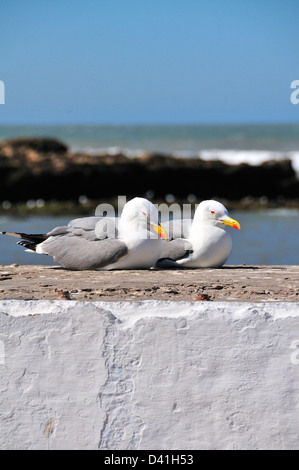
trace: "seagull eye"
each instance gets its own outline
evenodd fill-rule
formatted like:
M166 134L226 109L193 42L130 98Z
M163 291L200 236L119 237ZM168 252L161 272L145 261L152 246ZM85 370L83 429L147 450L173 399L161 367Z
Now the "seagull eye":
M211 210L213 211L210 211L212 215L215 215L215 211Z

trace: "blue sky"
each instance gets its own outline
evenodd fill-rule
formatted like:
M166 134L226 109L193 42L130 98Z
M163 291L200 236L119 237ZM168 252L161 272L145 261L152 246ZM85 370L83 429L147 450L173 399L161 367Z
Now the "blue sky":
M299 122L299 106L290 103L290 83L299 77L299 26L299 0L80 0L2 0L0 6L0 78L5 84L5 105L0 105L0 124L58 124L63 123L93 124L183 123Z

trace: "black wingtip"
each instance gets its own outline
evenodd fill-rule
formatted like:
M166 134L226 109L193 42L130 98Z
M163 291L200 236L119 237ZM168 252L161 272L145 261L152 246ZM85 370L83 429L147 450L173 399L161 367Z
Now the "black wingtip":
M36 247L36 243L34 242L23 240L21 240L17 242L17 244L22 246L31 251L35 252Z

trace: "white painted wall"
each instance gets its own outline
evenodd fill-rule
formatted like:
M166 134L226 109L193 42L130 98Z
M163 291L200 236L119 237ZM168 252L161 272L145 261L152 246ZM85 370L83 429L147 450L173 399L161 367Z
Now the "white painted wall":
M63 301L15 301L0 301L0 449L144 449L169 450L214 449L299 449L299 303L271 303L263 304L203 302L163 302L155 301L114 303Z

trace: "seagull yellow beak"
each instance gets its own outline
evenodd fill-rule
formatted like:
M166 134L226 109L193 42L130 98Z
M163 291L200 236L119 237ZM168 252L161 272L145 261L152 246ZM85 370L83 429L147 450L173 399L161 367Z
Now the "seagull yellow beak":
M151 226L154 231L164 240L166 240L168 239L168 235L167 233L159 223L158 226L153 224Z
M230 226L234 228L235 229L241 230L239 229L241 228L239 222L229 217L225 219L220 219L222 223L228 226Z

